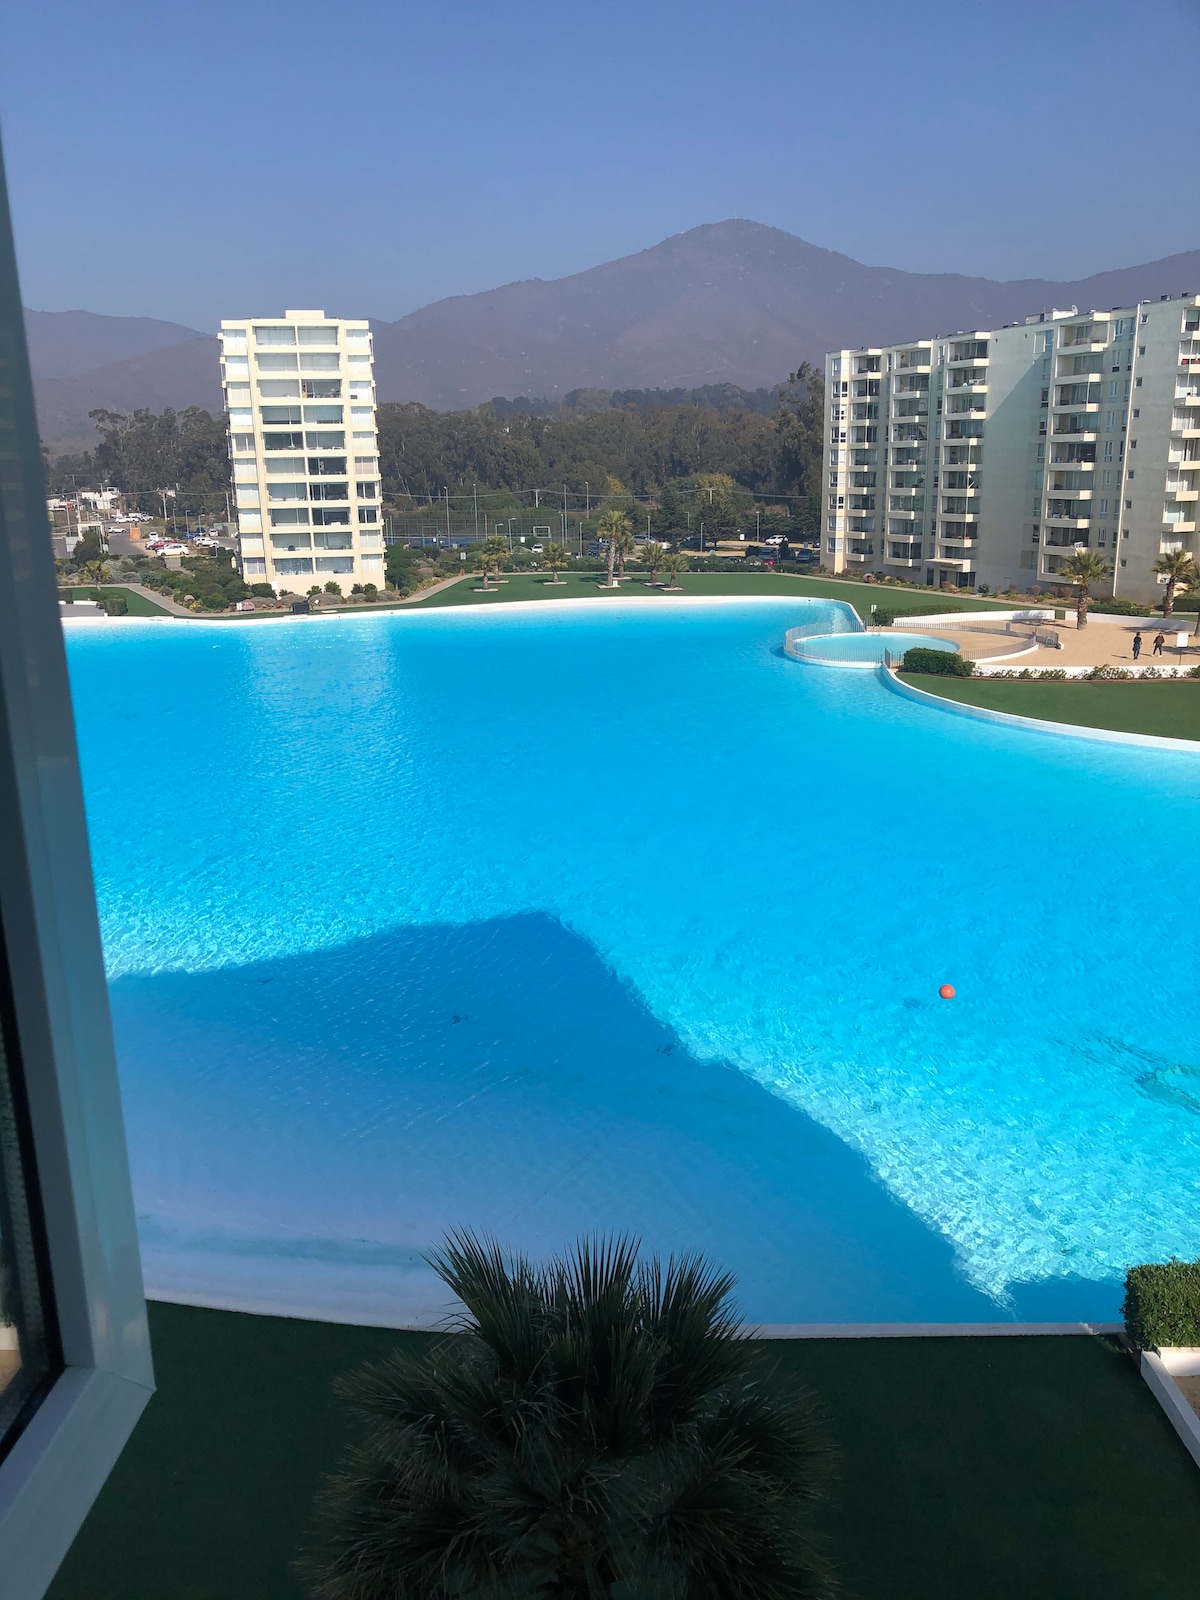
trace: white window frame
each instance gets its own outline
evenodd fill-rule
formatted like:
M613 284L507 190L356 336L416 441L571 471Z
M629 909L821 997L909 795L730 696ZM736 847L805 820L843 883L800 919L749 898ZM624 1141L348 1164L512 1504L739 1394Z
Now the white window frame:
M129 1170L44 490L44 485L3 169L0 163L0 568L0 870L0 913L14 999L14 1033L27 1102L46 1239L50 1286L64 1366L0 1460L0 1600L35 1600L43 1594L153 1391L153 1375Z

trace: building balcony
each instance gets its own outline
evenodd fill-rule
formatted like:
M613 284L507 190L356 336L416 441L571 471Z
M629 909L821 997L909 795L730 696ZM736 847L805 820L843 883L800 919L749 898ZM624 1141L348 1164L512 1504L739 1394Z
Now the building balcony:
M1200 406L1200 390L1186 389L1177 389L1175 396L1175 403L1184 405L1189 407Z
M1197 526L1196 518L1186 519L1164 519L1162 533L1163 537L1177 537L1181 535L1195 533Z
M1060 421L1053 427L1053 435L1057 438L1064 438L1068 437L1077 442L1097 442L1099 435L1098 431L1094 426L1072 425L1073 418L1065 421Z
M1200 491L1196 488L1168 484L1167 490L1177 502L1193 502L1200 498Z
M973 566L975 559L975 552L969 552L964 548L953 546L946 549L931 559L933 565L959 570L968 570Z
M912 569L925 564L921 556L904 557L888 556L885 563L887 567L892 568Z

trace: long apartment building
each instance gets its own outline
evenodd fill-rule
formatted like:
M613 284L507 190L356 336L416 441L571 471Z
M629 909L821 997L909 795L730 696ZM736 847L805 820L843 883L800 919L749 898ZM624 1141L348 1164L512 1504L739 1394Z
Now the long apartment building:
M1168 550L1197 551L1197 504L1200 487L1200 295L1186 295L1103 312L1051 311L1013 325L884 347L833 352L826 359L823 562L830 570L896 576L943 587L1052 584L1064 559L1078 546L1099 551L1111 565L1113 594L1144 604L1162 598L1154 563Z
M221 322L222 378L229 425L241 571L246 582L269 582L277 592L303 593L334 580L346 592L356 583L383 583L384 565L371 333L368 322L327 318L321 310L289 310L280 318L234 318Z

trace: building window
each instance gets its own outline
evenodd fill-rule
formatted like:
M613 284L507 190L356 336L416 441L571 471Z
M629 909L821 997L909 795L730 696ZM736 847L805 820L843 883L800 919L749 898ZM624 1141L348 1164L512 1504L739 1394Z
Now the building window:
M275 558L274 563L275 573L280 576L297 576L311 574L313 570L312 558Z
M279 379L259 379L257 385L260 398L273 399L300 398L300 387L298 381Z
M296 507L281 509L271 509L270 516L272 527L278 527L304 525L309 524L309 511L307 507Z
M340 508L322 507L313 507L311 513L311 517L313 525L348 525L350 520L349 506Z
M374 506L364 506L358 508L358 523L365 524L377 523L379 518L378 508Z
M309 325L298 327L298 340L300 345L307 345L336 346L338 331L336 325Z
M254 333L256 345L261 347L265 346L296 345L295 328L289 326L273 327L269 326L255 326Z
M305 405L303 409L304 421L308 423L342 424L343 420L343 407L339 405Z
M301 382L301 390L304 399L339 399L341 395L341 379L318 379L305 377Z
M305 446L311 450L345 449L345 435L343 431L327 430L305 432ZM345 472L344 457L340 472Z
M317 557L315 561L315 568L317 572L324 573L351 574L354 570L354 560L352 556L348 557L340 556L338 557Z

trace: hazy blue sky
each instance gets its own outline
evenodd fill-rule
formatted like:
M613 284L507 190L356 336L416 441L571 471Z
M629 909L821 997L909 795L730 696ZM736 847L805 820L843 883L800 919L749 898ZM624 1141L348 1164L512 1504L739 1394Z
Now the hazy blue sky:
M524 277L556 277L639 249L700 223L738 215L772 224L870 263L998 276L1074 276L1200 246L1200 184L1194 112L1200 0L918 0L914 3L757 0L287 0L3 0L0 105L26 302L35 307L153 315L209 328L223 315L300 305L391 318L437 298Z

